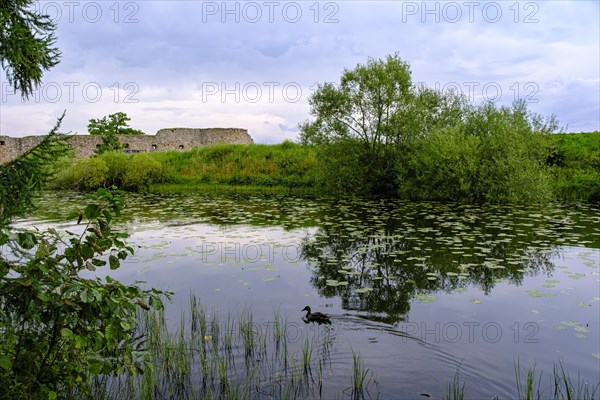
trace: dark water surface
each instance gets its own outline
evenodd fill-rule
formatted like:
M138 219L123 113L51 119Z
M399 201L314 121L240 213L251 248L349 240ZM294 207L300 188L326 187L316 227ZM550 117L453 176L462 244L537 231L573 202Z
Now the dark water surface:
M588 204L554 204L546 206L485 206L426 202L415 203L383 199L336 199L288 195L194 194L127 194L127 205L120 223L130 235L129 243L139 246L135 255L110 275L126 282L143 279L149 285L177 293L168 310L169 319L176 327L192 291L207 309L223 315L240 313L251 308L256 322L268 327L276 311L288 319L288 341L301 344L307 337L319 337L325 331L334 337L325 392L342 398L352 373L352 351L357 352L377 377L369 389L373 397L379 392L381 398L423 398L422 392L440 399L458 369L468 398L516 397L515 364L518 360L524 371L535 363L546 384L554 366L561 362L576 383L578 375L593 386L600 382L600 206ZM63 220L72 208L85 203L85 197L79 193L45 193L34 216L16 223L21 226L73 226ZM300 310L306 305L332 315L331 327L302 323Z

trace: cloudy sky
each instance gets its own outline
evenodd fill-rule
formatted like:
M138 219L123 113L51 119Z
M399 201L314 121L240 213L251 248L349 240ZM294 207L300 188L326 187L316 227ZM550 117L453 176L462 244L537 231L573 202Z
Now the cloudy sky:
M39 1L35 7L57 21L57 44L62 52L61 63L45 74L43 84L26 102L8 86L4 72L0 72L0 135L21 136L46 133L63 110L68 111L61 130L85 135L88 120L123 110L131 117L130 125L151 134L164 127L246 127L257 143L274 143L298 137L297 123L310 118L308 100L317 83L338 81L343 69L396 52L411 65L413 80L441 90L459 89L477 103L489 98L503 105L524 98L532 110L544 115L555 114L568 132L600 130L600 14L599 1L466 1L448 2L426 1L111 1Z

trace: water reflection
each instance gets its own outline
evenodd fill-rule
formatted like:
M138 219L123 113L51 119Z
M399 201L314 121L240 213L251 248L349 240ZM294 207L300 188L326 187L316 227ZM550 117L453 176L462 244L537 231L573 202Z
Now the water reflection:
M502 207L486 207L425 203L417 205L397 202L391 204L371 202L359 213L351 213L347 208L341 207L338 214L329 214L328 221L319 228L316 234L305 238L302 243L302 255L311 265L311 282L323 297L341 297L344 309L370 312L366 318L394 324L406 320L411 301L416 298L427 301L429 293L452 292L471 286L479 288L488 296L498 282L506 282L519 287L526 276L551 275L555 267L552 259L558 255L558 246L585 239L586 226L574 226L573 221L593 220L598 216L582 214L558 208L545 210L544 214L530 212L526 209Z
M588 204L555 204L544 206L486 206L433 203L413 203L381 199L330 199L280 195L182 194L174 195L128 194L126 211L119 223L132 234L131 242L141 245L135 257L140 261L118 271L117 279L145 279L149 285L180 292L184 301L172 305L175 320L185 306L190 289L202 296L202 303L222 313L248 306L265 322L271 321L274 308L290 319L298 333L325 327L301 322L301 308L307 304L332 315L332 326L340 340L335 350L341 370L352 364L352 354L346 344L359 349L382 383L382 397L415 397L434 386L444 391L446 375L452 377L460 365L472 397L514 397L514 361L520 357L524 365L534 360L547 371L565 355L565 367L589 377L597 376L600 353L597 337L600 330L598 280L600 276L600 207ZM48 194L40 200L35 223L62 220L74 205L85 202L81 194ZM490 375L497 379L494 387L484 380Z

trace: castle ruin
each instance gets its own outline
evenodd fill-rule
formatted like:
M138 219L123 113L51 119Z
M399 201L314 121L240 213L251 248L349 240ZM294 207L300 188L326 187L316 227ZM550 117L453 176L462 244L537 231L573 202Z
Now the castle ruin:
M153 152L170 150L183 151L195 148L219 144L252 144L253 140L246 129L234 128L210 128L204 129L182 128L160 129L155 135L121 135L117 138L123 146L123 152L130 153ZM0 136L0 164L9 162L41 142L44 136L30 136L18 138L6 136ZM99 147L102 141L100 136L84 135L74 135L66 138L74 151L76 159L94 156L94 150Z

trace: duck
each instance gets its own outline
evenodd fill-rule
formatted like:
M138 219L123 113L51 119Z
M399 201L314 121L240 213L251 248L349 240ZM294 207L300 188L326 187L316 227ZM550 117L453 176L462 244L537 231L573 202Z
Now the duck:
M305 308L300 311L307 311L307 313L305 317L308 323L309 322L315 322L319 324L331 324L330 317L329 315L319 312L312 313L310 308L311 307L307 306Z

